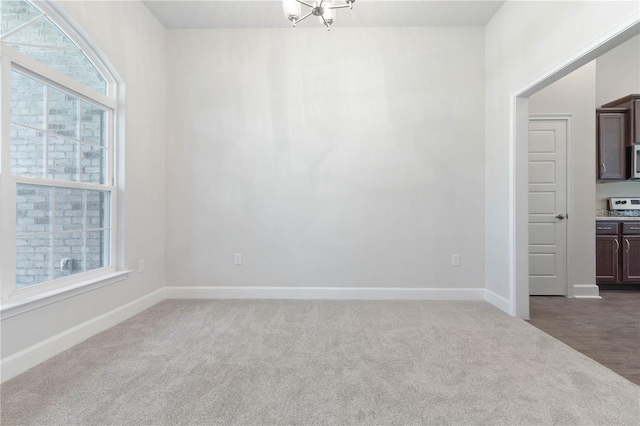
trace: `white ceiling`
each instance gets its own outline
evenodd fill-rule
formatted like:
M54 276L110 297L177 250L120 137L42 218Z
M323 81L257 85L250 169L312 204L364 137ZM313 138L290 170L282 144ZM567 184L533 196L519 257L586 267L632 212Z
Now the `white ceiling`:
M445 1L423 0L359 0L354 3L354 10L344 9L338 10L333 27L431 26L484 26L505 1L473 0L451 0ZM166 28L283 28L291 26L282 13L282 0L143 0L146 6ZM311 16L297 26L302 27L319 27L318 18ZM309 8L302 6L302 14L308 13Z

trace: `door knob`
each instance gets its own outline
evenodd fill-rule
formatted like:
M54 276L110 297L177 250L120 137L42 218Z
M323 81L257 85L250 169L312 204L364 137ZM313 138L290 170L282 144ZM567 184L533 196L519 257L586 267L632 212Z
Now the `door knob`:
M567 217L563 214L560 214L556 216L556 218L562 220L566 218Z

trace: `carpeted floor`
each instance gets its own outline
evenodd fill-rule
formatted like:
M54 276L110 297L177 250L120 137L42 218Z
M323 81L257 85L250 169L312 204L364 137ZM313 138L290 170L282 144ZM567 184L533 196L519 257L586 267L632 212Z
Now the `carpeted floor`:
M559 424L638 425L640 421L640 387L625 379L532 326L503 313L483 302L385 301L167 300L131 319L88 340L1 386L1 425L26 424L78 425L243 424L387 424L488 424L529 425Z

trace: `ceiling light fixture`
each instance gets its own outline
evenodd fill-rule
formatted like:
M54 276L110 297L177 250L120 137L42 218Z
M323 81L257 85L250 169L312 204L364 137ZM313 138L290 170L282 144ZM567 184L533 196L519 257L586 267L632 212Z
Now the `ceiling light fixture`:
M353 9L353 4L356 0L344 0L347 5L335 5L331 0L321 0L318 2L308 3L301 0L283 0L283 6L285 17L293 23L294 28L297 24L311 15L318 16L321 23L323 23L329 31L336 15L335 9L346 8ZM301 6L303 5L308 6L312 10L301 18Z

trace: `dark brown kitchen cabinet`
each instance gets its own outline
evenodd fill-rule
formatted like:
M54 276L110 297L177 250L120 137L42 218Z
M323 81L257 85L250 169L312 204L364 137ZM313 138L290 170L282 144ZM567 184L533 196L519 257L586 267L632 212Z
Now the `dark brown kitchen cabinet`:
M640 222L636 223L623 223L622 230L621 248L622 256L622 281L629 283L640 283Z
M626 125L626 133L625 146L631 146L634 144L640 144L640 94L632 94L603 105L602 108L623 108L628 110L628 119Z
M618 224L610 222L596 222L596 284L613 283L619 283L619 252L620 246L618 234Z
M640 221L619 223L598 221L596 225L596 284L640 284Z
M597 156L598 160L597 169L597 174L598 180L607 181L626 180L626 155L625 148L627 129L627 122L628 110L619 108L600 108L596 110L597 140Z

